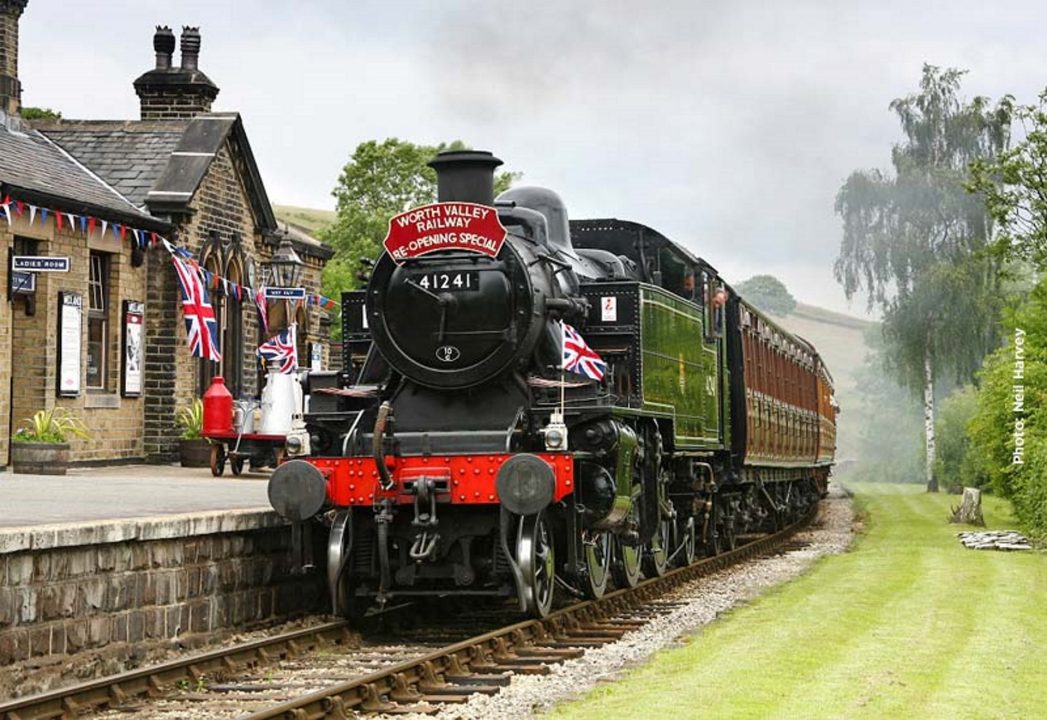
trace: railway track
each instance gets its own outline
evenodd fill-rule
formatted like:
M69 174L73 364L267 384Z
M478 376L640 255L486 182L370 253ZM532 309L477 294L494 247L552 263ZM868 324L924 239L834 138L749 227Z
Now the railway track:
M393 638L379 629L385 617L373 617L364 642L340 620L0 704L0 720L34 720L81 717L91 712L105 712L99 717L126 718L140 711L152 718L238 718L304 720L351 717L354 713L431 713L450 703L462 703L475 693L495 694L517 674L547 674L553 665L583 655L586 649L614 642L679 603L657 599L679 586L732 565L786 547L792 535L810 522L817 509L804 519L772 535L759 537L734 550L642 582L635 588L615 591L598 600L576 603L541 619L503 625L504 613L472 613L466 624L398 630ZM476 634L486 624L497 628Z

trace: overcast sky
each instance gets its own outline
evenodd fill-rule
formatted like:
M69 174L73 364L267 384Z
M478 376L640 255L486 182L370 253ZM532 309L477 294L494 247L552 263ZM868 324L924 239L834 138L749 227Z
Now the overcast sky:
M53 107L69 118L138 118L132 79L153 66L152 35L155 24L202 26L201 69L222 89L213 109L240 111L272 202L333 209L330 191L354 147L364 140L394 136L424 144L459 138L475 148L491 150L531 183L559 191L573 217L620 217L644 222L691 247L734 282L765 271L780 276L799 300L864 313L864 298L847 303L830 271L841 237L832 202L839 186L853 168L888 167L890 145L900 138L889 100L915 91L923 62L966 68L965 95L1012 93L1027 103L1047 84L1047 2L697 2L514 2L455 0L404 2L313 0L92 0L31 0L21 23L20 73L26 105Z

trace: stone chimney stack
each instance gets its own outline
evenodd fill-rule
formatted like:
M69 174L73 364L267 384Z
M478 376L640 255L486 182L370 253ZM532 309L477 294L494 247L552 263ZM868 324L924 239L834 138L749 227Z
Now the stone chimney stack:
M18 76L19 19L29 0L0 0L0 112L10 116L18 114L20 108L21 86Z
M173 67L173 55L175 47L175 39L171 28L158 26L153 41L157 66L134 81L135 90L140 99L142 120L187 119L202 113L210 112L212 103L220 90L198 67L201 38L198 27L183 27L181 38L181 67Z

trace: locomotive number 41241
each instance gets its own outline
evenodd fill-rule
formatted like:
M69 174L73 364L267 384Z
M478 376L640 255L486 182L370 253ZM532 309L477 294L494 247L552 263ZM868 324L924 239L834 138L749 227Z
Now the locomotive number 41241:
M414 282L421 287L433 291L474 291L479 289L479 271L461 271L459 272L436 272L419 275L413 277Z

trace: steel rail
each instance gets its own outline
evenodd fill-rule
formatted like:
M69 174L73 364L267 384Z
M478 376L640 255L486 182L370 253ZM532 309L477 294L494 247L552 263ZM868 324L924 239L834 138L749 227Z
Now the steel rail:
M614 615L636 609L682 584L775 549L815 517L817 506L809 516L777 533L754 540L734 550L644 581L634 588L615 591L598 600L582 602L563 608L540 620L527 620L457 643L366 676L313 693L248 716L252 720L275 718L306 720L349 717L354 712L379 712L392 709L394 703L461 702L475 692L496 692L498 686L508 684L507 673L546 673L550 664L583 654L583 647L595 647L616 640L629 629L642 625L643 621L611 620ZM331 647L348 644L353 637L347 622L339 620L97 679L0 704L0 720L47 720L76 717L141 698L157 698L181 681L195 682L218 673L230 673ZM381 619L383 613L366 617L365 621Z
M753 541L736 549L670 572L661 577L645 580L634 588L614 591L597 600L582 602L557 611L543 619L523 621L443 648L418 658L398 664L355 680L330 687L246 716L242 720L318 720L322 718L348 719L353 713L375 713L393 710L404 704L462 702L472 693L497 691L497 686L507 684L506 673L545 674L549 664L584 654L583 647L602 645L619 638L629 627L645 624L637 621L614 621L613 616L638 608L680 585L774 550L788 541L791 536L811 522L817 513L817 504L806 517L776 533Z
M75 717L82 713L124 703L137 697L156 697L181 680L197 681L216 672L228 672L293 656L319 648L345 644L352 638L346 621L335 621L196 655L93 680L72 686L13 700L0 705L0 720L42 720L56 718Z

